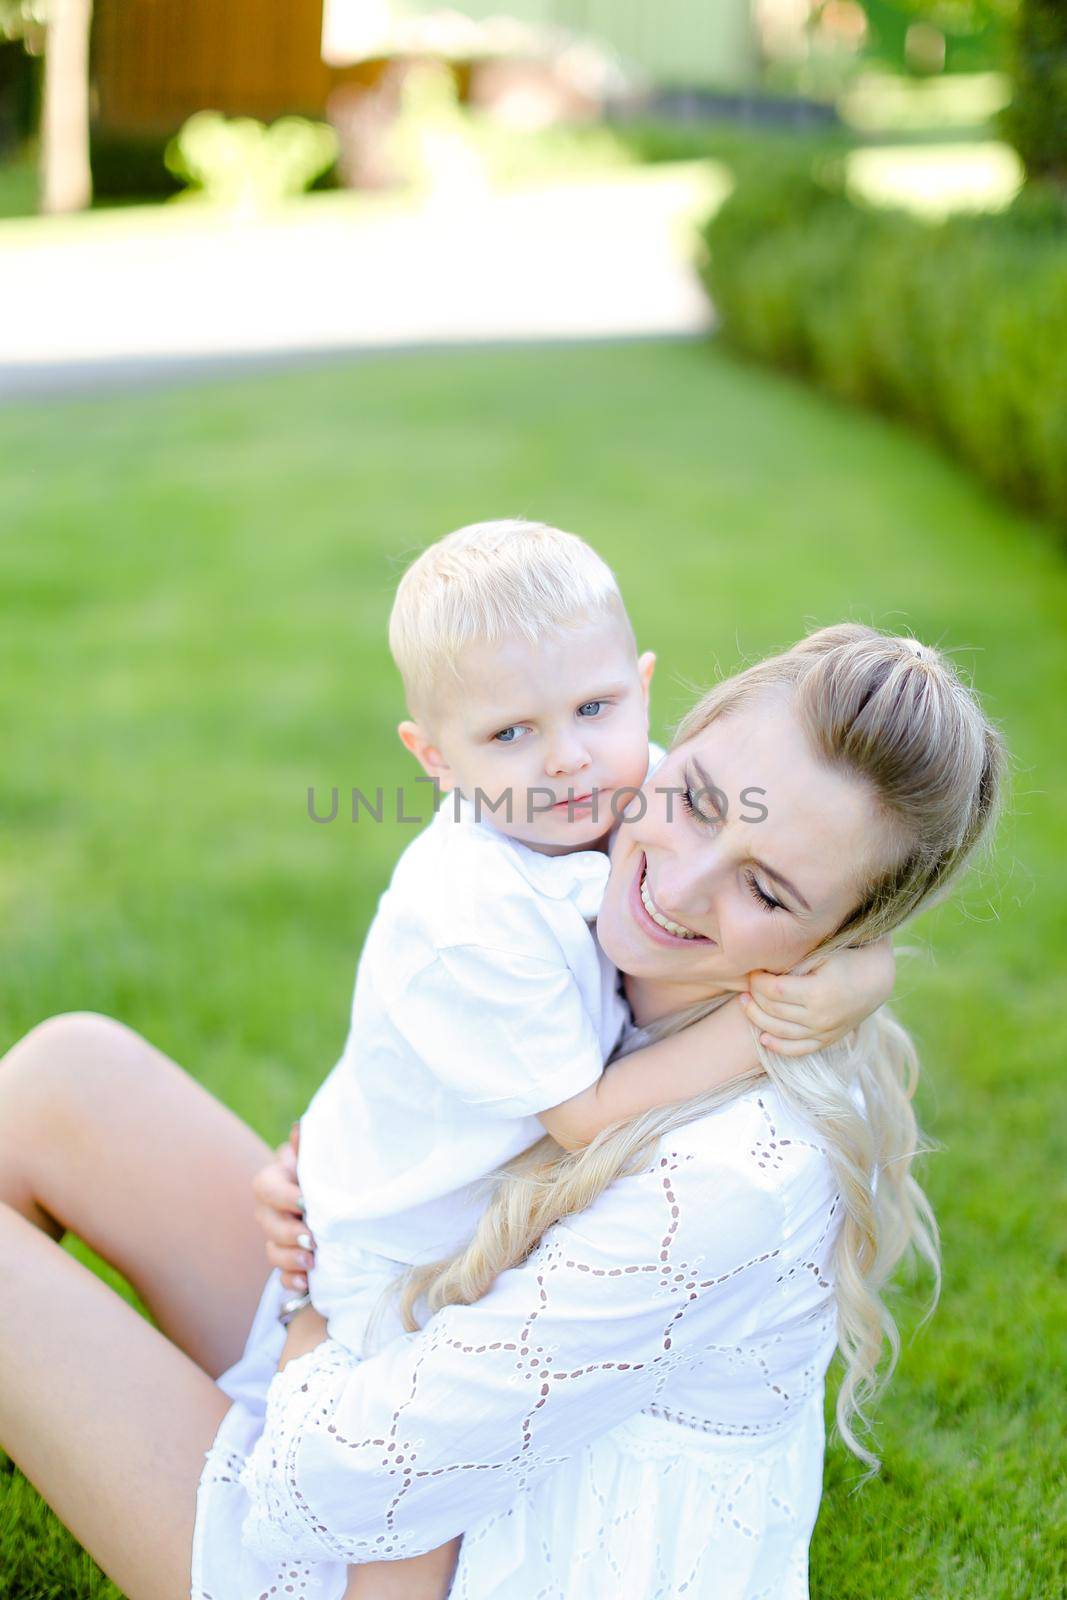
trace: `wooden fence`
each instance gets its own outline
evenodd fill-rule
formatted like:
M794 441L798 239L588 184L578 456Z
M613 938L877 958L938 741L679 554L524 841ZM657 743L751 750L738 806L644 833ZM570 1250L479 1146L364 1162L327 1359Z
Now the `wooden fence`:
M270 120L289 111L321 118L330 86L359 72L328 67L322 59L323 0L96 0L93 35L94 118L98 127L114 134L169 135L193 111L208 108ZM738 87L750 82L756 61L750 0L445 0L446 4L479 18L505 12L529 21L554 23L606 41L625 60L661 84ZM442 0L394 0L410 11L436 9ZM384 0L326 0L342 10Z
M288 111L321 117L333 75L321 59L322 0L96 0L93 36L94 115L98 126L114 133L170 134L194 111L208 108L270 120Z

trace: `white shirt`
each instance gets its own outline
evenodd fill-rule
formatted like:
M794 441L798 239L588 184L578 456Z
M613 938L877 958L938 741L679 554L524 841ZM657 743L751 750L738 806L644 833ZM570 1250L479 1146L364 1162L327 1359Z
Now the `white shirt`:
M366 939L357 974L350 1030L341 1058L313 1099L301 1125L300 1180L317 1254L310 1285L314 1304L329 1320L335 1337L348 1337L333 1320L345 1308L353 1328L367 1307L352 1301L353 1287L374 1272L374 1258L383 1258L383 1277L396 1277L396 1263L427 1262L451 1253L471 1236L486 1199L479 1181L544 1135L536 1115L594 1084L629 1018L615 969L599 949L592 931L609 871L608 856L594 850L546 857L475 818L473 805L446 797L438 813L403 853Z
M801 1600L807 1593L807 1549L821 1490L823 1377L836 1341L833 1257L842 1212L830 1165L814 1130L767 1083L663 1138L636 1174L616 1180L588 1209L551 1228L525 1264L502 1275L482 1301L438 1312L420 1333L397 1339L362 1363L332 1339L287 1366L270 1387L266 1418L235 1407L209 1460L200 1519L206 1530L193 1591L250 1600L276 1580L332 1600L345 1590L345 1562L414 1555L465 1531L452 1595L458 1600L670 1600ZM243 1515L245 1544L233 1537Z

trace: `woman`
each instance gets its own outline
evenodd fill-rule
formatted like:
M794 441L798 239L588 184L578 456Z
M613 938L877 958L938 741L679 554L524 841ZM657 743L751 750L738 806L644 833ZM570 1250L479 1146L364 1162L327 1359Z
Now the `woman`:
M217 1532L251 1500L250 1534L277 1559L259 1593L342 1595L347 1562L418 1553L466 1530L453 1590L457 1596L632 1595L800 1596L806 1592L806 1551L821 1482L822 1378L836 1341L847 1361L838 1414L846 1442L881 1350L885 1317L877 1290L909 1241L935 1254L924 1201L908 1170L917 1140L909 1102L913 1057L896 1026L879 1017L852 1049L784 1062L763 1054L764 1074L620 1128L577 1156L539 1149L505 1181L463 1257L413 1286L434 1313L424 1329L357 1365L330 1341L291 1363L274 1391L272 1429L284 1457L280 1476L244 1460L259 1428L249 1407L235 1407L208 1458L194 1554L215 1561L213 1600L241 1600L251 1570ZM9 1274L0 1441L132 1600L187 1593L196 1483L228 1402L212 1379L236 1356L262 1284L244 1190L267 1154L258 1140L142 1040L104 1019L64 1017L42 1025L11 1051L0 1069L0 1244ZM631 821L618 830L598 936L623 973L636 1022L653 1034L695 1022L757 966L785 972L808 956L887 933L948 883L985 831L995 809L1003 758L998 736L945 661L912 643L845 626L826 630L713 690L690 714ZM132 1280L160 1325L156 1332L51 1243L69 1226ZM644 909L641 883L687 937L668 934ZM756 826L741 793L758 789L767 816Z

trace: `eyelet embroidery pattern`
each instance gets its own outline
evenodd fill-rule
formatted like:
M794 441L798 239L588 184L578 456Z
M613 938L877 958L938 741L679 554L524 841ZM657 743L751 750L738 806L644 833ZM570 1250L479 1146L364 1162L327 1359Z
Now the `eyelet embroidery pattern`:
M635 1176L639 1199L608 1210L613 1233L597 1221L597 1207L552 1229L511 1280L499 1309L447 1308L398 1354L390 1370L390 1394L404 1373L404 1390L389 1411L352 1381L359 1361L330 1339L277 1375L268 1391L266 1422L248 1452L210 1457L203 1483L240 1484L245 1549L271 1572L271 1584L223 1600L313 1596L316 1572L332 1585L320 1592L335 1600L344 1562L398 1559L442 1541L472 1507L451 1600L477 1600L485 1592L539 1600L630 1596L629 1540L648 1557L634 1600L719 1594L722 1555L761 1545L769 1518L783 1551L794 1536L799 1553L779 1555L779 1577L744 1588L745 1600L799 1600L812 1512L796 1491L797 1459L821 1460L823 1376L832 1347L835 1316L829 1265L841 1209L823 1155L802 1124L764 1090L748 1104L723 1161L682 1135ZM741 1226L730 1236L768 1245L731 1256L714 1224L725 1196ZM523 1550L521 1577L512 1591L488 1581L512 1548ZM656 1533L686 1503L700 1545ZM460 1428L436 1420L469 1381L473 1413L454 1412ZM628 1348L618 1333L623 1325L641 1330ZM573 1574L588 1569L588 1590L573 1588ZM449 1486L440 1498L427 1495L432 1480ZM798 1586L781 1586L786 1559ZM590 1438L589 1420L599 1416L603 1432ZM212 1600L207 1577L196 1600Z
M780 1285L786 1285L802 1273L810 1275L820 1289L828 1290L832 1287L828 1265L819 1263L818 1256L829 1257L832 1246L831 1236L835 1231L841 1208L840 1196L835 1195L830 1204L824 1224L808 1258L794 1262L779 1278Z
M746 1514L754 1496L761 1510L770 1505L778 1528L797 1528L797 1548L789 1557L786 1583L744 1587L745 1600L796 1600L807 1594L804 1523L798 1507L775 1491L767 1477L766 1461L725 1460L704 1449L700 1490L700 1526L674 1541L668 1528L658 1540L643 1489L652 1487L658 1506L684 1498L690 1485L687 1451L679 1453L667 1435L678 1430L667 1425L646 1449L632 1449L625 1423L586 1449L568 1473L563 1491L569 1504L579 1505L573 1524L588 1530L585 1538L554 1549L543 1537L535 1542L533 1571L524 1563L524 1596L557 1600L609 1600L673 1600L686 1594L719 1595L721 1578L718 1567L726 1547L755 1547L767 1530ZM502 1551L522 1540L524 1519L539 1527L558 1528L561 1493L540 1495L536 1488L524 1503L508 1508L465 1535L450 1600L478 1600L486 1593L485 1580ZM649 1464L650 1476L631 1480L629 1495L619 1495L619 1476L613 1446ZM626 1565L626 1552L635 1550L653 1563L636 1573ZM565 1572L563 1581L548 1576Z
M763 1124L763 1129L756 1137L749 1151L759 1170L781 1171L787 1158L787 1151L803 1148L821 1153L821 1147L811 1140L801 1138L780 1136L776 1125L774 1113L761 1094L755 1099Z
M335 1587L330 1581L331 1573L320 1563L290 1557L285 1541L280 1541L276 1553L277 1569L273 1578L263 1589L257 1585L256 1600L335 1600ZM241 1454L225 1446L212 1446L207 1453L200 1484L200 1494L219 1487L232 1488L239 1483L245 1459ZM191 1600L235 1600L231 1594L194 1584L191 1590Z

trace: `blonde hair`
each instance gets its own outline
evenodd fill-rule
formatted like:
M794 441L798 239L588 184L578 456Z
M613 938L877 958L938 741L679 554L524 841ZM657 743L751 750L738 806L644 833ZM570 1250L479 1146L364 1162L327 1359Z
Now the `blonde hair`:
M939 1284L938 1234L931 1208L910 1170L920 1142L912 1101L918 1078L917 1054L905 1030L882 1009L859 1028L851 1042L802 1058L777 1057L757 1046L761 1067L685 1104L660 1108L602 1132L586 1149L566 1153L547 1137L502 1169L471 1243L449 1261L412 1271L400 1285L405 1324L415 1328L415 1305L423 1300L428 1310L480 1300L500 1273L522 1262L554 1222L585 1209L615 1178L640 1170L661 1136L722 1106L767 1078L824 1141L844 1213L834 1252L839 1349L846 1367L837 1402L838 1429L846 1445L874 1471L879 1462L857 1437L854 1424L867 1422L863 1409L892 1370L898 1347L896 1328L880 1291L909 1246L929 1263ZM867 786L887 822L892 857L863 882L855 909L817 948L821 952L873 941L943 893L988 829L996 813L1006 759L1000 735L947 659L917 643L853 624L818 630L784 653L753 666L711 689L680 724L674 743L684 743L764 692L785 690L817 758ZM654 1038L678 1031L728 1000L721 994L646 1030ZM881 1375L878 1368L887 1342L890 1357Z
M492 644L518 635L536 643L550 628L579 627L598 615L616 615L633 635L615 576L598 554L577 536L547 525L514 518L473 524L456 530L423 551L404 573L396 593L389 624L389 645L404 684L409 709L416 718L439 706L452 680L458 681L458 660L463 649L472 642Z

